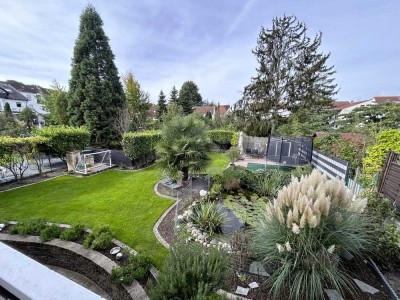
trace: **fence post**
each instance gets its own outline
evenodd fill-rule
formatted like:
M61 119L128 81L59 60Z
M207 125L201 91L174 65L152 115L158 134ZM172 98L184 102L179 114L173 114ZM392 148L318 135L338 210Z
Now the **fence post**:
M381 177L379 181L378 190L379 193L383 192L382 191L383 184L386 178L388 170L388 166L390 165L394 152L390 150L387 154Z

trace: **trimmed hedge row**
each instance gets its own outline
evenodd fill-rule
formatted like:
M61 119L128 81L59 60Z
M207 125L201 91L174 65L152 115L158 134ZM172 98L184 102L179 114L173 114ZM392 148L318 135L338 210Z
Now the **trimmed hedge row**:
M89 131L83 128L70 127L66 126L62 126L58 127L46 127L42 129L37 130L37 135L42 136L48 138L48 142L44 151L46 154L53 155L57 156L64 161L65 161L66 152L74 150L82 150L89 146L90 140L90 135Z
M230 147L238 144L238 133L234 131L216 129L218 130L210 130L208 131L208 135L212 141L216 144L222 149L229 149Z
M160 139L161 135L160 131L145 131L141 132L133 132L125 133L123 136L122 144L125 154L134 161L145 159L149 156L154 156L155 151L155 147L157 143Z

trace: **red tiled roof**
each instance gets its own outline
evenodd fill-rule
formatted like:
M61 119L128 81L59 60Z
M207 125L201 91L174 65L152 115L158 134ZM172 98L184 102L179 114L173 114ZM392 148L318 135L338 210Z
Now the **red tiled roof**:
M344 109L352 106L357 105L364 102L368 101L370 100L364 100L362 101L336 101L333 103L333 107L339 109Z
M213 113L214 113L214 107L216 108L218 106L212 106L212 105L210 106L196 106L192 108L194 112L196 112L204 114L208 112ZM220 105L219 108L220 115L223 116L226 114L230 107L230 105Z
M400 102L400 96L377 96L375 97L372 98L377 102Z

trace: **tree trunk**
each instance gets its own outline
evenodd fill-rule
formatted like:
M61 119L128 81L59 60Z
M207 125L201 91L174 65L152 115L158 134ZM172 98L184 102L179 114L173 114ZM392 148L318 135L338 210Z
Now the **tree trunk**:
M181 170L183 174L182 179L183 182L186 182L188 180L189 176L189 168L187 167L183 167Z

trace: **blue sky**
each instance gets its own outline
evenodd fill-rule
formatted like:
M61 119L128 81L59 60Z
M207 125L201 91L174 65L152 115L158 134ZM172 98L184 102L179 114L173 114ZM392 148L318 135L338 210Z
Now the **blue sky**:
M156 102L160 89L168 94L174 84L179 89L184 81L192 80L197 83L203 98L224 104L232 104L239 99L243 88L255 74L256 61L251 51L255 46L261 26L271 27L273 17L285 14L294 14L308 26L308 35L314 35L320 30L323 34L321 51L331 52L330 64L334 65L337 72L336 81L340 90L336 98L340 100L361 100L380 95L400 95L400 27L398 17L400 1L396 0L379 1L363 0L354 1L274 0L200 0L165 1L159 0L134 0L97 1L91 0L103 20L105 32L109 38L120 74L132 71L144 89L150 93L152 101ZM70 1L52 0L0 0L0 80L13 79L49 87L53 78L67 86L70 75L70 64L75 40L78 34L79 16L88 2L75 0Z

